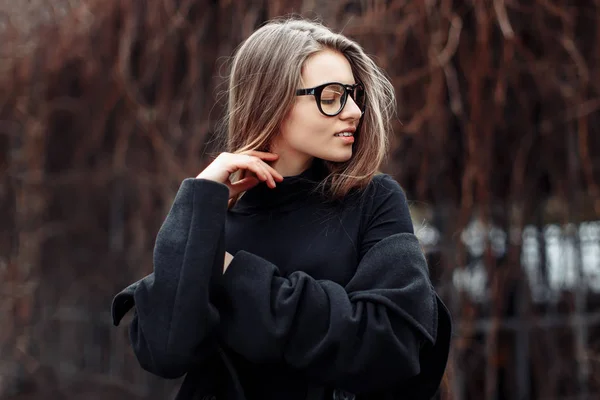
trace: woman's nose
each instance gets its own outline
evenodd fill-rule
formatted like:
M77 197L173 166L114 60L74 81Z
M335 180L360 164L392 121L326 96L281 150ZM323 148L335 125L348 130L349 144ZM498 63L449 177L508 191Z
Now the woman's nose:
M340 115L341 119L353 119L355 120L360 119L363 113L360 107L359 107L351 96L349 96Z

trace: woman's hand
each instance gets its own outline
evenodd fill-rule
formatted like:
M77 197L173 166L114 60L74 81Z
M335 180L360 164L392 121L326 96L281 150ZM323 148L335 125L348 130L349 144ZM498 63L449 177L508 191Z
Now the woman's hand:
M274 161L278 158L278 154L256 151L248 151L240 154L222 153L204 170L196 177L199 179L205 179L215 181L227 185L229 189L229 199L255 186L261 181L266 182L269 187L274 188L277 182L281 182L284 178L277 171L267 164L268 161ZM230 182L230 175L240 170L244 170L243 177L240 181L233 183Z
M273 168L266 161L274 161L278 159L278 154L256 151L248 151L240 154L222 153L207 167L195 178L200 179L206 179L225 184L229 189L229 197L230 199L245 191L255 186L261 181L266 182L269 187L274 188L277 182L283 181L283 177ZM223 271L224 274L233 258L230 253L225 252ZM242 169L242 179L234 183L230 182L230 175Z

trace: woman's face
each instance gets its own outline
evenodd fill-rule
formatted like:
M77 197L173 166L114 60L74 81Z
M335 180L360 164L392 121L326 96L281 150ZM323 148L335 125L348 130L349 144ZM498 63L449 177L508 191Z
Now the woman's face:
M342 132L354 133L362 115L361 110L349 95L342 111L336 116L326 116L319 111L314 95L296 96L295 104L282 123L280 132L271 146L271 151L279 155L279 159L273 166L284 176L296 175L307 169L314 157L333 162L345 162L351 158L353 150L354 136L347 137L339 136ZM349 63L342 54L331 50L323 50L310 57L305 63L302 70L302 77L303 85L297 89L311 88L330 82L337 82L347 85L352 85L356 83ZM327 102L325 91L321 98Z

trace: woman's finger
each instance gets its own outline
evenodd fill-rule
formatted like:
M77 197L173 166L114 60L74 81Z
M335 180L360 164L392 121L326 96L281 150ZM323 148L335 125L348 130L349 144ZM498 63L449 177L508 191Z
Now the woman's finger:
M253 150L249 150L238 154L241 155L246 156L256 162L260 162L266 169L267 173L272 176L274 181L283 181L283 177L273 168L266 162L270 161L274 161L279 158L278 154Z
M270 175L273 176L274 179L280 182L284 180L283 176L272 167L269 165L265 163L264 164L265 166Z
M240 153L241 154L248 155L257 157L264 160L274 160L276 159L280 156L274 153L266 152L265 152L254 150L251 150Z
M253 176L251 176L242 179L234 183L231 183L227 185L230 191L230 197L234 197L245 191L249 190L258 184L260 181L259 179Z
M267 183L271 188L275 188L276 186L275 178L273 176L269 170L267 165L263 163L263 164L259 166L262 168L265 174L267 174L268 178Z
M267 168L268 166L261 161L256 162L251 162L249 169L262 178L266 182L269 187L274 188L276 185L275 181L273 177Z
M264 181L268 183L273 180L270 173L266 168L266 164L260 159L254 156L244 156L245 158L235 165L239 168L242 168L252 172L262 181Z
M278 181L282 181L283 177L273 168L265 161L274 161L280 156L274 153L263 152L251 150L243 153L242 154L246 155L260 159L267 168L268 173L273 176L274 179Z
M276 188L276 182L282 182L284 177L265 161L273 161L279 158L278 154L256 151L250 151L239 154L222 153L203 171L196 177L211 180L230 185L230 175L240 170L242 180L250 175L254 175L257 180L265 182L271 188ZM241 184L236 187L240 188L245 185ZM256 183L251 184L253 187Z
M245 163L244 168L245 166L246 170L255 175L259 180L264 181L268 181L268 174L260 164L260 163L253 161L255 160L250 160Z
M282 181L283 179L282 175L279 173L259 156L273 156L273 159L277 159L279 157L277 154L254 151L250 151L247 155L256 159L261 162L261 164L265 166L267 170L267 171L274 179L278 181Z

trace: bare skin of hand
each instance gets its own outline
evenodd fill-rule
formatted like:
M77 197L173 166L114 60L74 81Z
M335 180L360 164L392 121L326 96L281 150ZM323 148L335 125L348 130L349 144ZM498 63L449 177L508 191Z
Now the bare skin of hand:
M226 252L225 251L225 256L223 272L224 274L233 259L233 257L230 253Z
M241 193L250 189L255 186L260 182L265 182L271 188L276 188L276 182L282 182L284 177L266 163L276 161L280 157L276 154L256 151L249 151L238 154L226 153L222 153L207 167L196 178L210 180L224 184L229 188L229 199L233 198ZM234 257L226 251L225 255L223 272L225 272ZM241 170L243 172L241 180L231 184L230 176L234 173Z
M196 177L199 179L207 179L227 185L229 189L229 197L230 199L241 193L250 189L262 181L266 183L269 187L274 188L277 182L283 181L283 177L266 162L272 162L278 159L279 155L271 153L255 151L248 151L238 154L226 153L222 153L204 170ZM239 170L243 170L244 178L237 182L233 183L230 182L230 176Z

